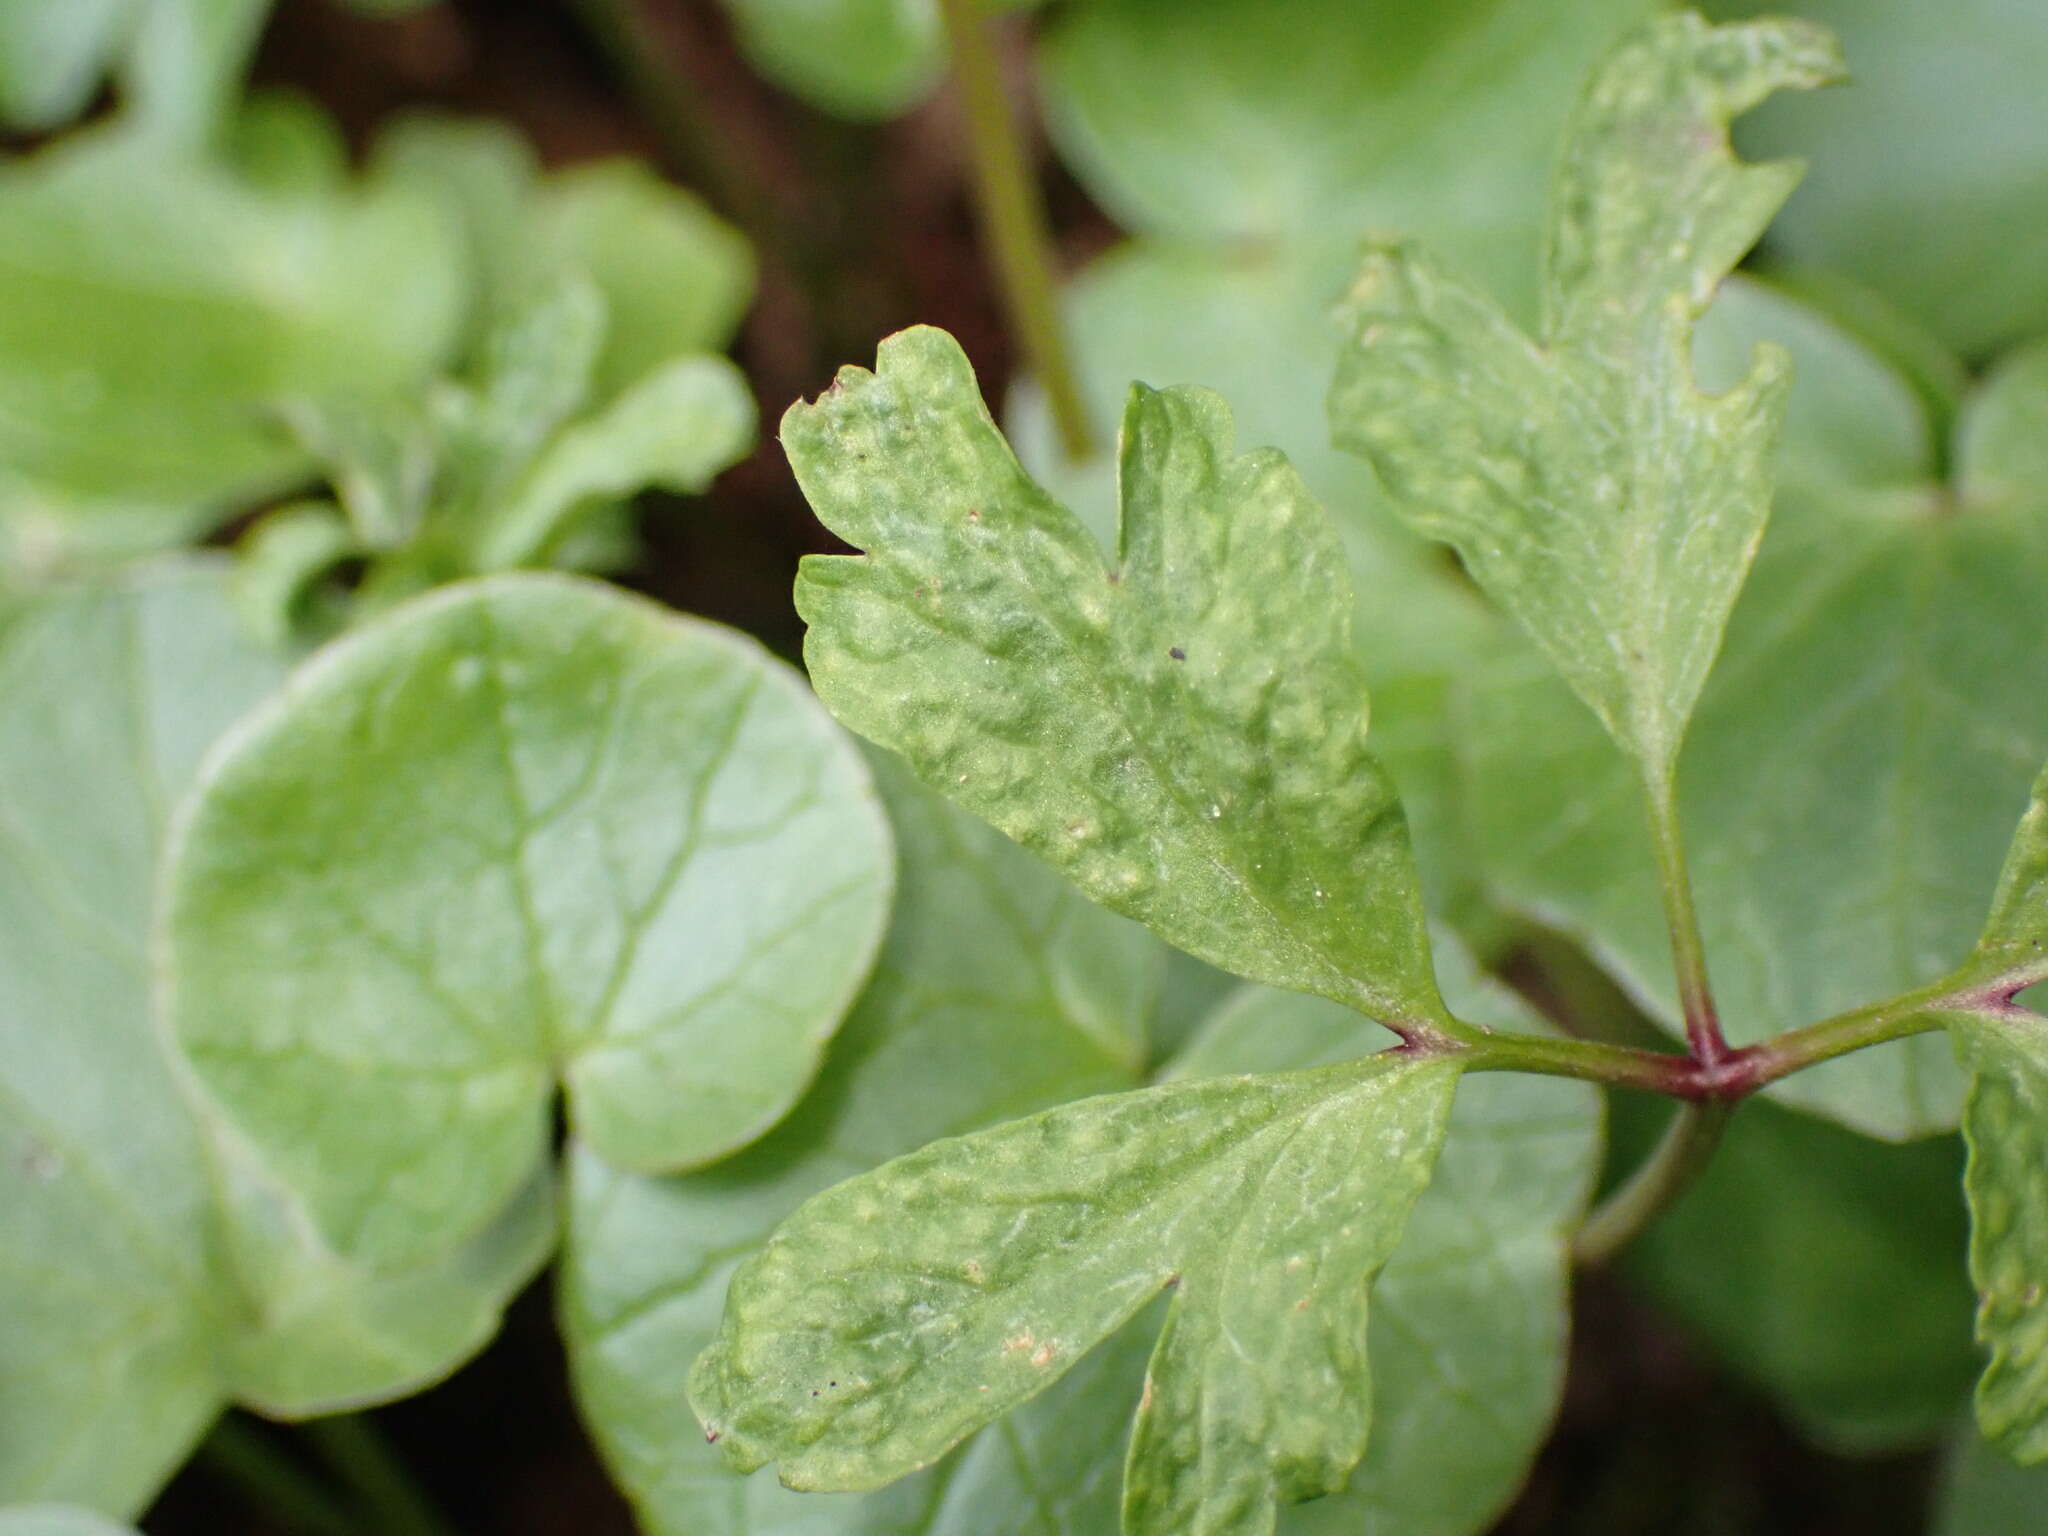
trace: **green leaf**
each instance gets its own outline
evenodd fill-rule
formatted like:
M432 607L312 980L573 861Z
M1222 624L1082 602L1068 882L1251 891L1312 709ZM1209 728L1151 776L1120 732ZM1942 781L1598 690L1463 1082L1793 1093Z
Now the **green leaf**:
M80 548L170 541L288 487L304 472L305 457L266 415L284 397L365 398L412 389L440 364L454 338L463 292L458 250L435 210L411 189L376 180L331 193L256 187L209 163L168 153L152 142L104 132L85 134L0 169L0 500L0 557L35 568L60 566Z
M2048 1019L2018 1009L1999 1021L1958 1021L1954 1033L1973 1080L1962 1124L1971 1150L1965 1184L1971 1212L1970 1269L1979 1293L1977 1336L1992 1354L1975 1396L1977 1417L1984 1436L2024 1465L2048 1462L2048 1308L2042 1301L2048 1286Z
M486 571L532 564L556 549L600 508L614 505L646 486L681 493L701 493L718 473L744 457L753 445L758 424L753 398L744 375L724 357L701 355L679 358L648 373L603 410L566 428L532 463L492 517L476 559Z
M1228 409L1208 391L1133 389L1121 443L1122 532L1114 571L1084 527L1026 477L983 407L965 356L946 334L920 327L884 341L874 375L849 368L816 404L791 408L781 434L800 483L822 522L867 554L806 559L796 587L813 685L842 721L905 756L927 781L1061 868L1095 899L1144 922L1176 946L1243 976L1334 997L1398 1026L1450 1029L1433 981L1405 828L1387 776L1365 749L1364 688L1349 644L1350 588L1334 531L1285 461L1271 451L1232 457Z
M1498 620L1437 549L1402 525L1367 465L1330 444L1322 403L1341 348L1327 313L1356 263L1352 240L1346 241L1226 252L1156 241L1132 242L1095 262L1063 292L1065 322L1089 411L1103 441L1113 440L1132 380L1164 385L1199 383L1226 397L1241 442L1282 451L1332 517L1343 544L1356 596L1352 633L1365 673L1374 682L1460 666L1488 641ZM1079 514L1107 548L1115 545L1118 465L1107 453L1077 465L1066 458L1040 390L1013 390L1005 416L1018 456L1043 486Z
M1598 1159L1601 1101L1583 1084L1488 1073L1463 1081L1430 1186L1414 1207L1399 1247L1373 1285L1369 1335L1373 1404L1371 1441L1346 1491L1281 1513L1282 1536L1334 1536L1384 1530L1406 1536L1470 1536L1489 1527L1523 1481L1559 1405L1568 1331L1568 1237L1579 1221ZM1216 1013L1171 1070L1181 1076L1305 1067L1355 1057L1391 1042L1379 1026L1324 1000L1247 987ZM1460 1015L1503 1030L1538 1027L1513 998L1479 981L1459 947L1441 947L1445 990ZM1113 1435L1116 1417L1098 1413L1101 1435Z
M0 1497L70 1497L122 1515L141 1507L230 1395L288 1414L314 1413L408 1389L445 1372L494 1328L499 1307L537 1265L549 1239L551 1204L542 1184L492 1231L436 1269L383 1279L344 1266L313 1239L297 1206L265 1182L232 1145L196 1126L150 1023L145 930L163 822L216 734L275 685L280 668L240 630L218 567L188 563L12 606L0 634L0 1117L0 1427Z
M614 160L578 166L546 179L534 198L532 233L537 261L586 274L602 293L610 322L596 367L596 393L607 400L682 355L721 349L729 344L753 296L753 260L745 239L695 195L668 182L640 161Z
M2048 500L2048 342L2040 342L2007 355L1985 380L1961 425L1957 447L1957 474L1964 499L1979 504L2041 503Z
M136 0L70 0L61 4L23 3L0 4L0 124L25 132L46 132L85 111L117 54L133 18Z
M944 68L945 36L935 0L723 0L749 61L773 82L836 115L859 120L889 118L909 109L933 88Z
M78 1507L57 1505L22 1505L0 1509L0 1536L137 1536L130 1528Z
M711 1160L760 1135L795 1101L874 954L890 889L889 839L864 768L793 675L747 640L584 582L527 576L469 584L404 608L322 653L279 699L222 744L184 821L165 887L164 1019L205 1094L341 1253L390 1268L443 1254L495 1220L546 1159L554 1080L565 1080L571 1125L602 1154L626 1167L663 1171Z
M1033 1396L1169 1284L1175 1288L1138 1411L1126 1480L1125 1527L1134 1532L1270 1530L1271 1502L1336 1491L1363 1450L1370 1409L1363 1353L1367 1282L1391 1253L1440 1143L1459 1069L1448 1059L1389 1055L1297 1074L1176 1083L1082 1102L920 1150L809 1200L733 1278L720 1335L692 1372L691 1401L737 1468L778 1460L783 1482L797 1488L871 1488L929 1463L974 1429Z
M1338 442L1368 458L1413 526L1454 546L1473 575L1524 627L1655 786L1664 785L1768 515L1770 460L1787 380L1783 351L1764 350L1740 385L1708 398L1692 377L1689 336L1716 283L1748 249L1796 180L1796 166L1740 166L1727 147L1726 121L1777 87L1820 85L1838 72L1826 35L1787 21L1713 31L1687 13L1648 25L1611 54L1580 99L1552 193L1540 343L1527 338L1497 306L1411 247L1375 250L1346 301L1347 350L1330 398Z
M1736 1376L1762 1390L1811 1439L1849 1455L1916 1448L1953 1422L1978 1366L1970 1335L1971 1295L1962 1257L1966 1244L1959 1145L1953 1136L1888 1148L1811 1118L1755 1103L1740 1110L1698 1185L1629 1246L1626 1278L1707 1345ZM1617 1099L1617 1144L1647 1152L1669 1109Z
M1062 11L1044 47L1047 120L1066 159L1126 230L1253 249L1308 238L1347 243L1370 230L1400 229L1429 239L1523 313L1531 305L1542 187L1576 85L1616 35L1652 9L1644 0L1601 0L1562 8L1535 0L1465 0L1424 6L1389 0L1292 0L1282 26L1261 0L1191 0L1167 7L1149 0L1097 0Z
M2048 1500L2048 1470L2019 1468L2009 1458L1987 1445L1972 1427L1958 1433L1949 1449L1936 1505L1933 1536L2016 1536L2037 1524L2044 1500Z
M933 1477L878 1498L822 1504L759 1478L741 1484L705 1443L683 1393L690 1363L711 1341L732 1268L807 1196L929 1141L1081 1095L1133 1085L1144 1044L1140 1031L1158 988L1162 946L1135 925L1095 907L1055 873L992 830L917 786L902 767L876 753L876 770L895 828L902 869L894 918L868 987L830 1048L818 1081L786 1121L757 1144L705 1173L657 1180L618 1172L581 1147L570 1162L568 1242L561 1287L562 1318L582 1410L648 1530L682 1536L748 1536L799 1529L898 1531L893 1510L939 1507L942 1488L975 1512L974 1536L993 1536L1009 1502L970 1492L1009 1466L1006 1456L965 1452ZM1119 1383L1118 1411L1127 1419L1142 1355Z
M1811 347L1808 323L1772 332L1801 347L1791 424L1807 423L1774 522L1687 741L1682 808L1700 915L1722 1015L1732 1041L1744 1044L1940 978L1963 961L2028 785L2048 749L2048 629L2031 597L2048 578L2041 481L2028 497L1979 418L2021 409L2022 369L1967 404L1958 486L1938 484L1907 384L1852 346ZM1523 661L1489 669L1457 701L1470 836L1501 900L1573 933L1666 1027L1679 1028L1649 846L1627 770L1559 689ZM1954 1125L1962 1082L1946 1043L1928 1037L1855 1054L1786 1079L1773 1094L1886 1138L1922 1135ZM1846 406L1869 428L1892 423L1860 449L1828 420L1847 425Z
M1969 356L1980 357L2048 330L2048 211L2039 192L2048 171L2048 106L2038 84L2048 68L2048 16L2039 7L1972 0L1930 7L1913 0L1800 0L1792 9L1839 32L1854 72L1850 88L1774 103L1745 125L1744 141L1761 153L1810 155L1814 176L1772 228L1771 250L1808 266L1842 271L1876 289ZM1776 11L1787 8L1763 0L1715 0L1721 12Z
M293 635L317 620L311 612L322 577L357 551L356 539L334 505L318 501L291 503L265 514L237 543L239 558L235 574L235 603L260 642L274 649L284 649Z

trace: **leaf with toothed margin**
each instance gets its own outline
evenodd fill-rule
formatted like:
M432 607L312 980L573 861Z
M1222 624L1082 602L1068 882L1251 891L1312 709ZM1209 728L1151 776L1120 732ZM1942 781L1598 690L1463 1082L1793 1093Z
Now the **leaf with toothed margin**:
M1621 44L1596 73L1570 123L1550 205L1540 337L1531 340L1492 302L1418 251L1398 244L1373 250L1343 307L1349 339L1329 402L1338 442L1369 459L1412 524L1455 547L1478 582L1518 619L1654 785L1668 782L1687 723L1766 522L1771 460L1787 384L1784 352L1762 348L1748 376L1722 396L1703 395L1692 374L1689 338L1716 285L1756 239L1799 176L1794 164L1741 165L1727 146L1727 121L1779 87L1820 85L1839 73L1837 54L1824 32L1793 21L1714 29L1688 13L1654 21Z
M1271 1531L1275 1504L1339 1490L1364 1450L1371 1404L1364 1357L1368 1282L1391 1254L1442 1142L1459 1068L1445 1058L1385 1053L1341 1065L1280 1075L1183 1082L1071 1104L971 1136L936 1143L812 1198L735 1274L719 1336L691 1373L691 1401L736 1468L775 1462L792 1488L872 1488L928 1464L976 1428L1036 1395L1169 1285L1174 1292L1141 1396L1126 1475L1125 1530L1139 1536Z
M2014 994L2048 977L2048 772L2044 769L2014 838L1979 945L1962 973L1985 989L1982 1006L1950 1016L1957 1049L1972 1078L1962 1125L1970 1153L1964 1185L1971 1212L1970 1269L1979 1294L1977 1336L1992 1353L1976 1397L1978 1423L1987 1437L2024 1465L2048 1461L2048 1019L2012 1001Z
M1933 426L1905 378L1818 312L1780 294L1764 308L1726 288L1707 321L1726 332L1700 359L1703 377L1727 361L1741 332L1782 339L1798 360L1773 521L1686 739L1680 799L1699 917L1730 1041L1739 1046L1941 978L1965 959L2048 738L2048 619L2036 597L2048 578L2048 480L2033 472L2034 423L2048 421L2048 370L2023 354L1980 385L1958 417L1954 479L1942 482ZM1468 835L1500 901L1572 933L1674 1034L1680 1018L1638 787L1589 715L1531 658L1469 672L1454 696ZM1890 1140L1954 1127L1964 1083L1948 1041L1933 1034L1838 1058L1774 1084L1771 1096ZM2004 963L1983 951L1971 964L1987 978Z
M1387 775L1365 748L1366 696L1349 638L1351 595L1341 549L1327 518L1283 458L1271 450L1233 457L1228 408L1203 389L1132 390L1120 445L1121 529L1116 567L1108 570L1092 534L1025 474L985 410L965 355L946 333L919 327L884 341L874 374L847 368L827 395L786 415L781 436L808 499L823 522L866 553L805 559L796 589L813 683L829 708L853 728L902 754L932 785L1062 869L1097 901L1139 919L1176 946L1242 976L1343 1001L1394 1026L1449 1027L1436 989L1404 821Z
M791 672L744 638L584 581L528 575L470 583L403 607L324 651L214 753L170 857L162 913L165 1024L204 1097L344 1254L394 1269L446 1251L489 1223L546 1162L558 1079L576 1132L619 1166L658 1172L703 1163L759 1136L795 1102L865 973L884 923L893 867L887 830L864 765Z
M1971 1211L1970 1269L1979 1294L1977 1335L1992 1354L1976 1394L1977 1417L1984 1434L2024 1465L2048 1461L2048 1276L2048 1021L2029 1013L2023 1019L1979 1020L1973 1015L1955 1025L1958 1049L1973 1075L1963 1124L1970 1151L1965 1187Z

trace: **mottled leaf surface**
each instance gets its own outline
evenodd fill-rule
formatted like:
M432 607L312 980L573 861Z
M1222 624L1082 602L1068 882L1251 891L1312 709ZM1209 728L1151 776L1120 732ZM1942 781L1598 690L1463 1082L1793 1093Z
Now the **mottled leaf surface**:
M1952 481L1938 480L1931 428L1907 381L1813 310L1785 296L1753 292L1707 319L1717 370L1752 336L1777 337L1796 353L1798 373L1788 410L1784 481L1773 524L1687 741L1681 802L1700 915L1725 1028L1741 1044L1937 980L1965 961L2028 786L2048 749L2048 634L2030 597L2048 577L2041 511L2048 485L2024 471L2028 434L1998 424L2026 421L2048 390L2023 363L1994 376L1964 405ZM1526 660L1482 669L1457 697L1467 833L1499 899L1573 933L1662 1024L1679 1028L1649 846L1627 770L1567 698ZM1854 1054L1783 1081L1774 1095L1872 1133L1898 1139L1953 1127L1962 1085L1947 1043L1931 1036Z
M1369 1447L1344 1492L1280 1511L1281 1536L1469 1536L1488 1528L1522 1483L1552 1421L1563 1386L1569 1281L1566 1242L1580 1217L1598 1159L1601 1115L1598 1094L1580 1084L1486 1073L1463 1081L1430 1185L1417 1202L1396 1252L1373 1284L1368 1333L1373 1405ZM1325 1000L1247 987L1217 1011L1171 1070L1177 1076L1301 1068L1358 1056L1392 1042L1379 1027ZM1507 1030L1538 1027L1512 997L1478 980L1460 948L1440 947L1446 993L1462 1017ZM1077 1529L1077 1536L1108 1536L1105 1526ZM1121 1421L1105 1415L1102 1434Z
M550 1237L551 1201L537 1184L485 1235L439 1265L385 1280L340 1263L313 1237L301 1210L209 1126L195 1123L150 1023L145 938L153 874L166 819L213 737L275 686L282 669L241 631L216 565L167 566L106 587L61 592L11 608L0 632L0 1317L0 1498L70 1498L125 1515L142 1506L230 1396L294 1415L407 1390L444 1372L486 1337L506 1296L533 1271Z
M1085 1101L917 1151L809 1200L735 1276L718 1339L692 1372L691 1401L741 1469L776 1460L786 1484L811 1488L872 1488L934 1460L969 1432L1033 1396L1170 1283L1174 1289L1134 1429L1124 1498L1127 1531L1269 1531L1272 1503L1336 1491L1363 1450L1370 1410L1364 1343L1367 1282L1391 1253L1440 1144L1458 1069L1445 1060L1383 1055L1312 1072L1179 1083ZM1259 1341L1246 1355L1228 1347L1231 1336Z
M732 1268L807 1196L930 1141L1081 1095L1135 1085L1144 1049L1141 1026L1155 1004L1163 947L1142 929L1087 902L1073 886L995 831L916 784L904 767L874 754L900 853L899 890L891 927L866 991L831 1046L818 1081L787 1120L760 1143L700 1174L658 1179L617 1172L583 1147L571 1159L562 1313L581 1407L648 1530L676 1536L791 1536L797 1532L1026 1533L1029 1509L1081 1496L1075 1458L1096 1463L1097 1506L1113 1513L1123 1437L1148 1336L1110 1348L1126 1369L1111 1380L1118 1423L1106 1446L1091 1420L1080 1442L1055 1456L1056 1475L1017 1447L1062 1435L1061 1418L1106 1366L1091 1359L1061 1385L1063 1407L1030 1408L1035 1423L966 1449L929 1476L870 1497L825 1499L788 1492L767 1475L739 1480L705 1442L683 1392L691 1361L711 1342Z
M1228 409L1208 391L1133 389L1120 445L1121 527L1113 568L1083 524L1026 476L984 408L964 354L945 333L917 328L884 341L874 374L848 369L816 404L795 406L783 422L783 445L820 520L866 553L805 560L796 599L810 627L805 654L820 698L854 729L903 754L927 781L1065 871L1094 898L1142 921L1178 947L1242 976L1334 997L1391 1022L1442 1022L1405 828L1388 776L1365 748L1365 692L1348 635L1352 601L1342 553L1328 519L1284 460L1272 451L1233 456Z
M1839 66L1825 34L1790 22L1711 30L1687 13L1650 24L1608 55L1573 115L1552 193L1539 339L1531 339L1494 303L1415 248L1395 245L1374 250L1344 303L1348 337L1329 407L1339 443L1367 457L1413 526L1456 547L1467 569L1521 624L1654 783L1666 780L1768 516L1770 465L1787 379L1782 351L1764 351L1741 382L1717 397L1703 394L1692 373L1690 333L1719 281L1749 247L1794 184L1795 166L1742 166L1727 147L1727 120L1778 87L1822 84Z
M207 1096L342 1252L390 1266L438 1255L495 1219L548 1155L548 1111L559 1076L575 1130L621 1166L661 1170L707 1161L759 1135L795 1101L866 970L884 922L891 871L888 835L864 767L790 672L740 636L569 578L510 577L463 586L407 606L320 654L279 699L223 744L183 825L168 879L164 925L166 1024Z
M1991 1355L1976 1397L1977 1418L1985 1436L2023 1465L2048 1461L2048 1215L2048 1021L2032 1013L1994 1021L1959 1023L1954 1032L1973 1078L1962 1124L1971 1151L1965 1185L1971 1212L1970 1268L1979 1293L1977 1333Z

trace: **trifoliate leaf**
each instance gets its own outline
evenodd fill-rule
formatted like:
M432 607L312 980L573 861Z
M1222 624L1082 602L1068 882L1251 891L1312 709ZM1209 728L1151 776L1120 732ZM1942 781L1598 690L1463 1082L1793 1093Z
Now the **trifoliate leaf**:
M1124 228L1151 235L1253 250L1308 241L1352 243L1370 231L1396 229L1425 238L1521 313L1532 311L1542 188L1576 85L1613 40L1651 10L1644 0L1592 0L1562 8L1535 0L1414 4L1399 0L1291 0L1281 24L1265 0L1095 0L1062 10L1050 27L1043 58L1048 124L1070 164Z
M1947 976L1969 955L1980 911L2048 743L2048 623L2028 596L2048 581L2043 490L2015 466L2024 435L1978 430L1979 418L2024 419L2025 368L1991 382L1963 411L1956 484L1941 484L1911 387L1838 333L1834 346L1810 345L1818 317L1770 332L1799 347L1792 422L1802 435L1766 542L1687 741L1682 809L1702 927L1729 1038L1742 1045ZM1525 661L1483 672L1461 695L1458 731L1472 840L1501 900L1571 931L1663 1025L1679 1028L1667 943L1637 794L1624 767L1564 693ZM1854 1054L1784 1080L1772 1094L1873 1134L1902 1139L1954 1126L1962 1083L1946 1041L1927 1037ZM1857 401L1863 447L1850 449L1841 408Z
M1391 1254L1440 1144L1459 1069L1448 1059L1385 1054L1313 1072L1180 1083L1090 1100L922 1149L809 1200L734 1277L719 1337L691 1374L692 1401L737 1468L775 1460L792 1488L870 1488L928 1464L973 1430L1038 1393L1169 1284L1175 1289L1138 1410L1126 1480L1125 1530L1145 1534L1271 1530L1272 1503L1336 1491L1364 1450L1371 1404L1364 1358L1367 1282Z
M1000 835L916 784L901 766L874 754L901 861L896 912L869 986L830 1048L818 1081L787 1120L758 1144L700 1175L655 1179L619 1173L582 1148L572 1158L561 1312L582 1411L649 1531L675 1536L759 1536L809 1527L820 1518L842 1533L933 1532L944 1525L898 1525L904 1509L936 1506L934 1481L975 1511L974 1536L996 1536L1008 1502L968 1494L1009 1463L967 1450L933 1477L874 1498L822 1504L760 1477L740 1483L705 1443L683 1393L690 1363L712 1340L731 1269L807 1196L932 1140L1088 1093L1135 1085L1164 948L1141 928L1088 903L1070 883ZM1118 1440L1135 1398L1142 1352L1117 1382L1109 1448L1091 1427L1092 1451L1107 1457L1109 1510L1121 1461Z
M1768 515L1771 457L1786 386L1784 353L1765 350L1742 382L1718 397L1704 396L1691 373L1690 334L1718 282L1752 244L1797 179L1794 165L1741 166L1727 148L1727 120L1778 87L1820 85L1838 73L1835 51L1822 32L1790 22L1710 30L1689 13L1652 23L1615 50L1592 80L1572 120L1551 201L1541 337L1532 341L1494 304L1413 248L1376 249L1346 300L1347 350L1330 396L1337 440L1370 460L1410 522L1455 547L1474 576L1525 628L1655 786L1665 783Z
M867 554L806 559L796 587L813 686L843 721L903 755L926 780L1062 869L1096 900L1143 921L1174 945L1240 975L1341 1000L1398 1027L1449 1028L1433 979L1404 823L1387 776L1365 749L1365 693L1348 635L1352 601L1340 547L1327 519L1282 457L1269 451L1233 457L1228 409L1208 391L1133 389L1120 446L1122 531L1113 569L1086 528L1026 476L987 414L957 343L922 327L884 341L875 374L847 368L818 403L791 408L782 441L820 520Z
M140 1508L230 1396L288 1415L319 1412L408 1390L443 1373L486 1338L503 1303L539 1262L550 1236L551 1198L539 1180L488 1234L429 1269L380 1278L339 1262L312 1234L301 1211L210 1126L197 1125L149 1020L145 928L163 823L213 737L278 681L279 665L247 642L217 567L183 564L102 588L60 592L13 608L0 635L0 1096L0 1416L0 1498L73 1498L122 1515Z
M883 924L891 873L888 837L864 767L790 672L743 638L583 582L525 576L469 584L406 607L327 650L215 754L171 858L163 916L166 1025L208 1099L341 1252L392 1267L441 1254L494 1220L546 1159L555 1078L565 1081L571 1125L622 1167L664 1171L705 1161L757 1137L795 1101L865 972Z

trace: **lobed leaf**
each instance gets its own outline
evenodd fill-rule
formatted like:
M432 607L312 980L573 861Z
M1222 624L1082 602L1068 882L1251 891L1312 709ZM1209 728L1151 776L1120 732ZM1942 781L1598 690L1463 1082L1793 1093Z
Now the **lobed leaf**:
M866 970L882 925L890 879L889 840L862 766L789 671L730 633L568 578L510 577L459 587L409 606L325 651L215 754L172 853L162 916L164 1019L206 1097L342 1253L389 1268L438 1256L491 1223L544 1163L557 1076L576 1132L621 1166L660 1171L710 1160L758 1136L795 1101Z
M1141 920L1179 948L1244 976L1334 997L1401 1027L1450 1029L1434 984L1404 824L1388 777L1365 749L1365 693L1349 641L1350 590L1334 531L1285 461L1271 452L1232 457L1227 408L1207 391L1133 389L1120 450L1122 523L1116 568L1109 569L1089 532L1026 476L983 407L965 356L945 333L919 328L885 340L873 375L849 368L816 404L791 408L782 439L819 518L866 554L806 559L796 588L813 682L825 704L856 730L903 754L927 781L1070 874L1094 899Z
M737 1468L778 1460L784 1482L796 1488L870 1488L929 1463L972 1430L1035 1395L1169 1284L1175 1288L1141 1401L1126 1478L1125 1527L1134 1532L1271 1530L1273 1500L1336 1491L1363 1450L1369 1413L1363 1346L1367 1281L1388 1258L1436 1157L1458 1072L1449 1060L1387 1055L1304 1073L1178 1083L1079 1103L923 1149L809 1200L735 1276L719 1338L692 1370L691 1400ZM1258 1347L1240 1356L1225 1341L1251 1337Z
M1905 379L1810 308L1782 296L1725 318L1740 333L1776 336L1797 349L1799 376L1788 411L1787 470L1774 521L1687 740L1682 810L1701 922L1728 1037L1741 1045L1943 977L1970 952L1981 902L2012 833L2011 815L2048 752L2048 631L2029 595L2048 579L2040 482L2023 475L2019 433L1982 430L1984 420L2023 420L2036 386L2019 366L1964 403L1954 482L1939 480L1931 425ZM1500 900L1577 936L1661 1025L1680 1027L1636 786L1589 720L1526 658L1477 670L1455 698L1468 834ZM1927 1037L1850 1055L1776 1084L1773 1096L1878 1136L1904 1138L1952 1128L1961 1103L1961 1078L1946 1042Z
M1601 1096L1584 1085L1508 1074L1483 1074L1463 1080L1431 1181L1412 1211L1395 1254L1373 1282L1368 1338L1373 1400L1370 1442L1345 1491L1281 1511L1281 1536L1344 1536L1384 1531L1406 1536L1470 1536L1491 1526L1524 1480L1556 1412L1563 1388L1569 1319L1569 1237L1581 1218L1599 1158ZM1380 1027L1328 1001L1247 986L1217 1009L1169 1070L1177 1076L1298 1069L1357 1057L1388 1042ZM1541 1028L1514 998L1485 983L1458 945L1440 949L1446 993L1460 1016L1504 1031ZM1125 1397L1100 1414L1103 1434L1110 1435Z
M1688 13L1650 23L1613 51L1593 78L1570 124L1551 200L1540 342L1531 340L1492 302L1414 248L1375 248L1344 304L1349 339L1329 402L1337 441L1368 458L1413 526L1456 547L1468 570L1522 625L1653 783L1665 783L1768 515L1771 455L1787 385L1784 353L1766 349L1745 379L1721 396L1704 396L1691 374L1690 334L1718 282L1756 239L1798 175L1792 165L1741 166L1727 147L1727 121L1775 88L1824 84L1839 71L1834 48L1818 30L1788 21L1712 30Z

